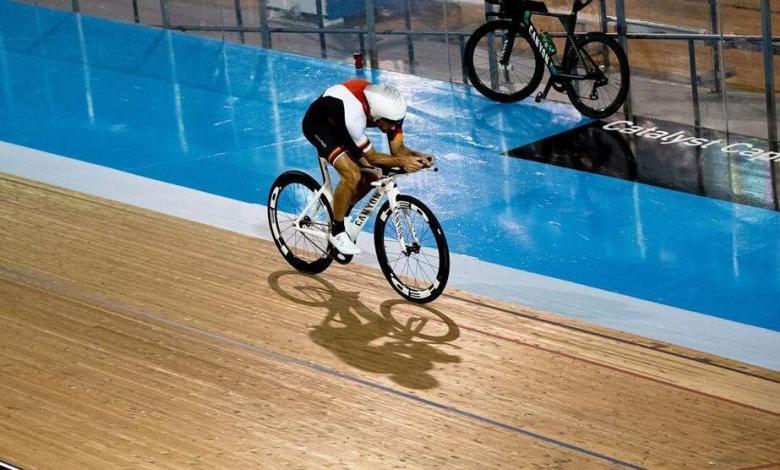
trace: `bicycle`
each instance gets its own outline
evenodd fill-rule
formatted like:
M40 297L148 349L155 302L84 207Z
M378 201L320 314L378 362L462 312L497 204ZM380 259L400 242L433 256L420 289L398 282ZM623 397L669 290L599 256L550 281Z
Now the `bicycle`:
M625 102L630 84L630 73L627 56L618 42L600 31L574 35L578 13L594 0L575 0L570 14L549 12L544 2L528 0L484 0L489 4L499 6L499 12L486 12L487 22L473 32L464 48L464 61L470 83L485 96L498 102L516 102L529 96L541 83L546 65L551 75L543 91L536 94L535 101L539 102L546 98L551 88L568 95L571 102L580 113L591 118L601 119L613 114ZM557 49L549 34L539 32L530 19L535 15L558 18L565 30L566 40L561 62L557 63L553 59Z
M415 197L401 194L396 183L396 177L405 173L399 168L381 169L381 176L371 184L374 188L367 202L352 222L347 223L347 232L355 241L364 228L369 218L375 213L374 238L377 260L385 277L396 292L406 299L418 303L432 302L444 291L449 275L449 250L443 229L432 211ZM295 170L285 171L274 182L269 193L268 220L276 247L291 266L304 273L317 274L328 268L334 259L341 264L348 264L354 257L344 255L335 250L327 239L331 226L333 193L330 175L325 161L318 159L324 180L322 185L306 173Z

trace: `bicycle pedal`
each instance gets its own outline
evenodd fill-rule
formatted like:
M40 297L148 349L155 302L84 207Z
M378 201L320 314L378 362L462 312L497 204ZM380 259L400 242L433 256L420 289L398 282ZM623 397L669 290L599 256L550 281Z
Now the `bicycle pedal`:
M353 255L345 255L339 252L335 249L331 249L330 256L338 263L344 265L351 263L353 259Z
M535 98L535 102L538 103L539 103L544 99L543 92L538 92Z

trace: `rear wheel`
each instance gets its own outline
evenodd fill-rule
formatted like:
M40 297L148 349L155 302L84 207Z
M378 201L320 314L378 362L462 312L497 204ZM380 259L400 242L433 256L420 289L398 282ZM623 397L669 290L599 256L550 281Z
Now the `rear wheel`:
M382 206L376 219L374 238L377 258L383 273L392 286L400 295L408 300L419 303L431 302L443 292L449 276L449 254L447 242L442 227L432 212L422 202L410 196L400 195L397 198L397 208L394 213L390 208L389 201Z
M576 47L571 47L564 60L563 67L564 72L574 75L583 76L591 75L593 78L582 80L572 80L566 84L566 90L571 102L583 115L596 119L601 119L609 116L616 112L624 102L628 93L630 82L630 72L627 57L623 49L617 41L605 34L596 32L581 36L576 39Z
M464 51L464 61L468 77L472 85L485 96L498 102L514 102L527 98L538 86L544 74L544 63L542 57L533 46L527 33L509 21L499 20L486 23L475 30L469 38ZM511 47L508 64L501 64L501 57L506 47Z
M290 265L301 272L316 274L325 270L333 262L330 253L331 247L327 237L330 232L331 220L331 208L325 196L321 195L301 219L300 224L296 224L296 220L316 197L321 185L309 175L299 171L287 171L278 177L271 187L268 204L268 219L274 241L279 251Z

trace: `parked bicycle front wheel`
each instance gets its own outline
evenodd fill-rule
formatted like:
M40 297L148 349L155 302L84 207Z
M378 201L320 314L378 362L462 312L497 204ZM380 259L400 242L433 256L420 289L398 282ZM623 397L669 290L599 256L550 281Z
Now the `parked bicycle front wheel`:
M472 85L485 96L498 102L514 102L527 98L538 86L544 74L544 63L540 54L533 46L527 33L505 19L489 22L476 29L469 38L464 50L464 61L468 77ZM502 56L507 47L510 53L506 64L501 63Z
M325 270L332 262L330 255L330 244L327 239L332 219L330 206L323 194L315 201L320 184L307 174L299 171L287 171L278 177L271 187L268 204L268 219L273 239L278 249L288 263L297 270L311 274L316 274ZM300 223L295 222L300 216ZM309 208L304 215L304 210Z
M577 37L576 47L570 49L563 63L563 68L566 73L583 77L589 75L594 78L581 80L573 80L567 83L566 90L572 103L583 115L597 119L608 117L618 110L627 97L630 81L630 72L626 54L618 42L605 34L596 32Z
M448 246L442 227L432 212L422 202L410 196L399 195L397 199L398 207L394 213L390 208L389 202L385 202L377 215L374 233L374 239L377 258L383 273L393 288L403 297L413 302L422 303L431 302L442 293L448 280L450 263Z

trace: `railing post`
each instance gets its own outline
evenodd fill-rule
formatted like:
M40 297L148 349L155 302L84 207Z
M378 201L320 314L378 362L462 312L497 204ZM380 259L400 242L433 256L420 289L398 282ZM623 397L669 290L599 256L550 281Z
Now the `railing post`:
M169 28L170 26L170 19L168 10L167 5L167 0L160 0L160 6L162 19L162 23L165 28Z
M770 161L770 170L772 181L772 187L774 202L774 210L780 210L780 175L777 174L780 172L780 162L776 161ZM769 150L773 152L778 152L780 149L777 141L771 142L770 140Z
M272 48L272 43L268 25L268 16L266 0L258 0L259 23L261 34L261 46L264 48Z
M320 29L319 38L321 53L321 58L327 58L327 47L325 35L324 31L324 21L323 0L316 0L316 11L317 15L318 27Z
M368 51L370 63L370 67L375 69L378 68L378 59L376 39L376 29L375 6L374 0L365 0L365 5L367 29Z
M606 33L608 29L607 9L606 0L600 0L599 2L600 24L600 28L601 32Z
M629 54L627 40L627 26L624 0L616 0L616 8L617 28L618 40L621 46L627 55ZM623 106L624 112L628 115L632 115L632 107L631 92L630 90Z
M771 143L778 141L774 73L774 46L772 42L772 34L771 13L769 0L761 0L762 21L763 33L763 57L765 81L765 89L767 113L768 139Z
M713 65L713 82L714 86L713 91L719 94L722 90L721 81L719 72L721 69L721 59L719 47L712 45ZM711 34L720 34L719 19L719 15L717 3L718 0L709 0L710 12Z
M459 46L461 61L461 65L462 81L464 84L468 84L466 65L465 60L463 60L464 55L465 51L465 39L463 34L459 34Z
M406 37L407 41L407 45L408 61L411 75L415 73L415 62L414 45L414 41L410 33ZM404 0L405 16L405 26L407 31L411 31L412 27L411 16L411 0Z
M133 12L134 18L134 22L136 23L140 23L140 18L137 0L133 0L132 3Z
M694 124L696 128L701 127L700 105L699 98L697 68L696 58L695 41L692 39L688 39L690 75L691 85L692 101L694 116Z
M497 52L493 47L494 33L489 33L487 37L488 57L488 65L490 74L491 88L495 89L498 85L498 69ZM484 6L485 12L486 14L493 11L492 7L486 2Z
M72 10L74 13L78 13L80 10L79 0L72 0Z
M235 11L236 23L238 27L243 27L243 21L242 10L240 0L234 0ZM245 43L245 35L243 31L239 31L239 36L241 43Z
M445 49L447 56L448 69L448 73L449 81L452 82L453 73L452 72L452 61L450 52L449 33L449 19L447 8L447 0L442 0L443 13L444 23L444 37Z

